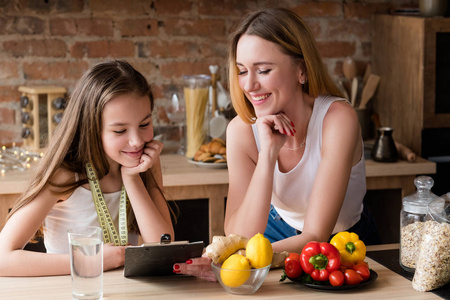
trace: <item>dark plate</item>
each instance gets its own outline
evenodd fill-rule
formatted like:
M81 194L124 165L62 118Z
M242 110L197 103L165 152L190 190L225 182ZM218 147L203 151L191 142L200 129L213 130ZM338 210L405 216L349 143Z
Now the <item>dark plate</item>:
M368 280L356 285L344 285L340 286L324 285L317 285L315 284L301 283L305 286L309 288L317 289L322 290L332 290L330 291L339 290L343 290L360 288L372 283L373 282L377 279L378 275L375 271L371 270L370 271L370 276Z

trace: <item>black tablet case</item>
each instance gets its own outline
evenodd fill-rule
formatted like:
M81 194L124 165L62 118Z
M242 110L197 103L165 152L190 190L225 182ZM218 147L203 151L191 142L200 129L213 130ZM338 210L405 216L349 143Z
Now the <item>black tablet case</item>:
M202 256L204 245L202 241L182 244L159 244L148 246L136 246L126 247L125 254L124 277L150 276L154 276L173 275L173 265L176 263L182 263L189 259Z

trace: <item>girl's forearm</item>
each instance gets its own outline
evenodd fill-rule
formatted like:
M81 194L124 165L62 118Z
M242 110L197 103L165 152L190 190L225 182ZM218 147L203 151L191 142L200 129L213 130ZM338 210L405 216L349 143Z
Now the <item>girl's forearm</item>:
M70 261L69 254L50 254L46 253L22 250L15 250L8 253L2 253L0 260L0 276L44 276L65 275L70 274Z
M133 177L123 176L123 182L132 206L139 228L142 237L145 242L159 242L162 234L170 233L173 239L174 233L167 206L164 198L158 199L152 199L147 190L143 182L139 176Z

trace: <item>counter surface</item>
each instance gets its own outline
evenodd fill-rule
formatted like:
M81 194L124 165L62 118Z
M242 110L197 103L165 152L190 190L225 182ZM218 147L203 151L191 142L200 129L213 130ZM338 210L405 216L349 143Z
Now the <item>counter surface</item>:
M367 257L370 267L379 274L375 282L360 288L333 292L310 289L298 283L294 283L287 280L281 283L279 281L282 273L281 269L271 270L262 286L253 296L259 299L329 299L335 296L340 296L346 299L406 299L410 300L417 299L441 299L433 293L424 293L418 292L413 289L410 281ZM242 300L242 296L227 294L218 283L207 282L193 277L180 276L125 278L122 269L104 272L104 299L227 299L234 298ZM2 289L1 297L5 299L71 299L71 276L66 276L57 276L24 278L0 277L0 285Z

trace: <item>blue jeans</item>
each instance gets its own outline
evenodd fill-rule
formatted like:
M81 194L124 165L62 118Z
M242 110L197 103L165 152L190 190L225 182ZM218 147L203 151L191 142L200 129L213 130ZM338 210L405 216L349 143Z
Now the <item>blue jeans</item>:
M301 232L292 227L285 222L278 213L275 208L271 205L267 226L265 231L264 236L269 239L272 243L281 240L294 236L301 233ZM354 225L350 228L345 231L347 231L356 233L363 242L367 245L372 245L381 244L381 240L374 220L367 207L365 205L361 214L361 219ZM330 241L334 235L331 235L328 241Z

